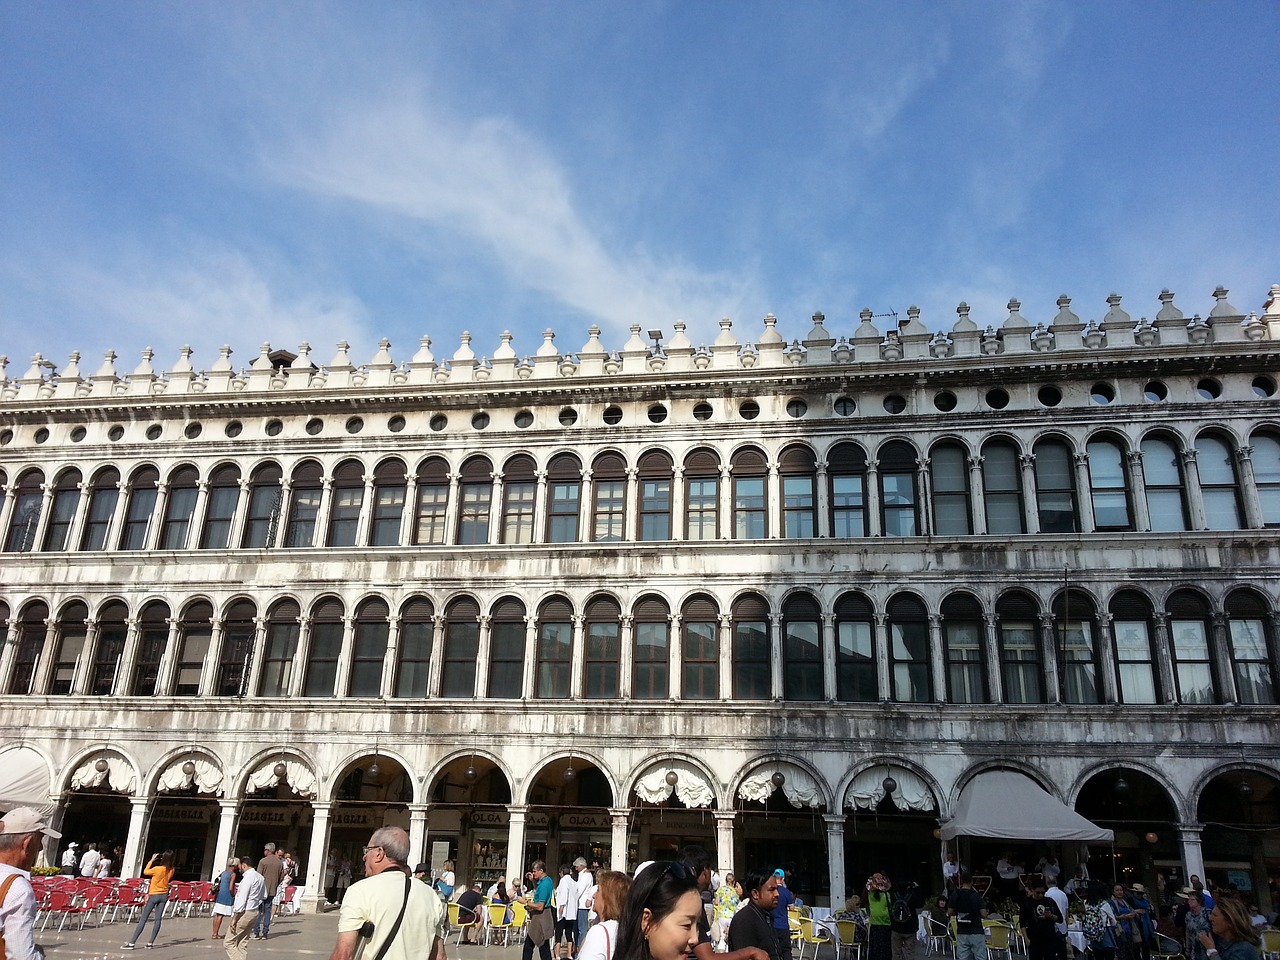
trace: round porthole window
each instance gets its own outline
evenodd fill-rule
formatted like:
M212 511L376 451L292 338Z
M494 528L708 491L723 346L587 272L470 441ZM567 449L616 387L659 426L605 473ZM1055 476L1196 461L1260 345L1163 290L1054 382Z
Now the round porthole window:
M620 423L623 418L623 410L618 406L614 405L606 408L603 414L603 421L608 425L616 425Z
M696 404L693 409L693 415L696 420L705 422L711 419L713 415L713 409L710 403L704 401Z
M531 426L534 421L534 417L531 411L527 410L521 410L515 414L514 422L518 429L525 429Z
M787 413L790 417L798 419L804 417L808 410L807 402L802 399L795 398L788 401L786 405L786 409Z
M667 418L668 412L665 406L661 404L655 404L648 409L648 419L655 424L664 422Z
M1149 381L1144 388L1144 395L1145 399L1151 402L1160 402L1166 400L1168 396L1168 388L1162 381Z
M113 425L108 432L108 437L110 441L115 442L121 440L124 434L124 430L122 426L118 425ZM12 437L12 433L10 431L10 437Z
M471 425L474 430L484 430L490 425L490 414L483 412L477 412L471 419Z
M146 430L145 435L147 439L153 441L159 439L162 434L162 427L158 424L152 424Z
M1062 394L1060 389L1053 385L1042 385L1037 392L1037 397L1040 404L1045 407L1056 407L1062 402Z
M934 405L936 409L942 412L949 412L955 409L957 402L956 396L951 391L940 391L934 398Z
M446 416L442 414L437 414L432 416L429 422L430 429L435 432L440 432L444 430L448 424L448 420Z
M1201 399L1212 400L1219 398L1222 391L1221 384L1216 379L1210 378L1206 378L1199 381L1197 385L1197 394Z
M1008 392L1002 388L993 388L986 393L985 400L988 406L992 409L1003 409L1008 406L1010 398Z
M561 425L566 427L574 425L577 421L578 417L577 411L573 408L567 407L559 411L558 420Z
M280 435L283 429L283 424L281 420L277 419L272 419L267 422L265 426L265 431L266 435L273 437Z
M903 396L895 394L884 397L883 406L886 411L891 414L899 414L906 410L907 402Z
M242 423L239 421L231 421L225 426L224 431L225 435L229 438L233 438L237 437L241 434L243 427Z
M754 420L759 416L760 412L759 404L753 400L748 400L741 403L739 407L739 413L742 419L747 420Z
M345 428L349 434L356 434L362 431L365 425L361 417L355 416L350 418L346 421Z
M1254 378L1252 385L1252 389L1256 397L1265 398L1273 396L1276 392L1276 382L1270 376L1259 376Z
M195 422L186 425L184 429L184 436L188 439L196 439L202 434L202 424Z
M34 441L38 444L44 444L49 438L50 434L48 428L41 428L37 429L34 435Z
M404 417L400 415L390 417L387 423L388 432L397 433L401 432L405 429L406 421Z
M78 443L84 440L87 434L87 429L83 426L77 426L72 431L70 435L71 442Z
M323 431L324 423L321 418L311 418L307 423L305 427L307 434L314 436L318 435Z
M849 416L856 412L856 404L853 399L847 396L841 396L834 401L833 408L836 413L841 416Z
M1115 398L1115 392L1113 387L1106 383L1095 383L1091 389L1091 400L1094 404L1101 405L1106 405L1111 403Z
M0 445L7 445L11 444L14 438L14 432L10 429L6 429L0 432Z

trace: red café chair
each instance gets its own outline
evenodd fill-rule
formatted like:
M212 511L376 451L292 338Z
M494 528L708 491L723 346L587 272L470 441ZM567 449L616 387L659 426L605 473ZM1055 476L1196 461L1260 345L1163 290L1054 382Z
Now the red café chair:
M145 902L146 897L140 890L133 886L121 885L116 892L115 904L111 904L112 908L111 922L115 922L121 908L125 909L125 920L132 923L135 913L140 911Z
M62 931L69 916L79 915L81 919L79 928L83 929L83 919L86 908L75 903L72 895L64 890L55 890L50 893L49 903L46 908L44 923L40 929L45 929L51 916L55 914L61 914L58 930Z
M170 881L169 896L164 908L164 916L169 917L177 915L186 899L188 883L181 881Z
M79 907L83 912L81 919L81 929L83 929L84 919L100 909L105 915L106 905L112 893L111 888L98 884L96 884L86 890ZM101 922L100 918L97 922Z

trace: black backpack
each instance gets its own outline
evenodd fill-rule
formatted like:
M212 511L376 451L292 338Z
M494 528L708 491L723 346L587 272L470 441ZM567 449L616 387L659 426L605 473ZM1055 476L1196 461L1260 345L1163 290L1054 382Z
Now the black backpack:
M899 895L895 897L890 909L890 918L892 923L896 925L909 925L914 919L914 912L911 907L907 897Z

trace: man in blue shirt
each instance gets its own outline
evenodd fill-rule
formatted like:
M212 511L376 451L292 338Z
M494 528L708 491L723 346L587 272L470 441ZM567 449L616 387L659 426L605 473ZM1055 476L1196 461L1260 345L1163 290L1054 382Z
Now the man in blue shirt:
M786 875L783 869L779 868L774 870L774 876L777 880L777 903L772 912L772 922L775 935L778 945L778 956L783 960L792 960L791 934L788 911L788 907L798 902L786 885Z
M536 885L532 897L527 896L519 898L526 906L529 912L526 933L522 954L522 960L532 960L534 947L538 947L540 960L551 960L551 943L555 935L555 925L554 910L551 905L555 885L551 877L546 874L545 865L541 860L535 860L531 866L531 872Z

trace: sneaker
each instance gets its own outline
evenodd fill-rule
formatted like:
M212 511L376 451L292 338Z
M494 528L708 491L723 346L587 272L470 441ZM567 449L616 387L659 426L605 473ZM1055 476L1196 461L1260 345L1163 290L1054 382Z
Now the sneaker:
M146 949L150 949L154 948L154 943L149 942L145 945Z
M121 949L130 950L135 949L135 944L131 942L127 942L129 943L124 944Z

